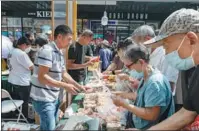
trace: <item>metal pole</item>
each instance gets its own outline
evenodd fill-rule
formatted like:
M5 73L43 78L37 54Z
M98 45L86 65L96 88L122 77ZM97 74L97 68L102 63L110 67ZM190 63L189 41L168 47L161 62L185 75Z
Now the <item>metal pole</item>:
M23 30L24 32L23 27L23 17L21 17L21 27L22 37L23 35Z
M69 9L68 5L69 7L69 2L70 1L66 0L66 25L68 25L68 21L69 17L68 19L69 10L68 7Z
M54 0L51 0L51 13L52 11L51 20L51 26L52 34L52 38L54 41Z
M77 1L75 0L73 0L73 27L72 25L73 29L73 40L75 41L77 38Z

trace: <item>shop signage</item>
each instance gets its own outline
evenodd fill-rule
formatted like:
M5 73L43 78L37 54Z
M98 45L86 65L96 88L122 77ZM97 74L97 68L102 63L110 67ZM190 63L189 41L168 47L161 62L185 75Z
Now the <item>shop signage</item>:
M119 19L123 20L122 19L128 20L132 19L130 20L148 20L148 14L146 13L120 13L122 12L118 13L114 12L109 12L108 14L108 18L111 19L116 19L121 20Z
M51 11L37 11L36 13L36 17L41 18L45 17L46 18L51 17Z
M1 14L2 16L6 16L7 13L4 11L2 11Z
M51 11L41 11L27 12L10 12L2 11L1 14L2 16L6 16L19 17L23 17L38 18L51 18Z

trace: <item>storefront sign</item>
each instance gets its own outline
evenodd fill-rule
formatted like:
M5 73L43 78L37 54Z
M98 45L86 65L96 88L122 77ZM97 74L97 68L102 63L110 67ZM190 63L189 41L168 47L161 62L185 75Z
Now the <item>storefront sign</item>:
M37 13L36 17L40 18L47 17L51 17L51 11L37 11Z
M51 11L40 11L26 12L12 12L2 11L1 14L3 16L20 17L24 17L35 18L51 18Z
M120 13L122 12L118 13L110 12L108 14L108 18L111 19L116 19L121 20L119 19L123 20L122 19L128 20L132 19L130 20L148 20L148 14L146 13Z
M3 11L1 13L2 16L6 16L7 13Z

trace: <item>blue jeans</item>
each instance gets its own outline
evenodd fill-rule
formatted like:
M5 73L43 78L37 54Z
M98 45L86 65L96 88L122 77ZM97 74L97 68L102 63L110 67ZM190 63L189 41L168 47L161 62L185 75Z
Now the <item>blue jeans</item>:
M60 105L58 98L56 101L52 102L45 102L32 100L32 102L34 109L38 114L40 118L40 130L55 130L56 126L56 122L58 122L58 115L59 103Z

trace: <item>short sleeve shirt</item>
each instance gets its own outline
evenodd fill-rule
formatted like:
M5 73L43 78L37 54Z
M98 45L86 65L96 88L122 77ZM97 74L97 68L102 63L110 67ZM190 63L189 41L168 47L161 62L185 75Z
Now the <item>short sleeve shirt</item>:
M9 72L8 82L9 82L16 85L25 86L29 86L30 84L31 74L31 70L30 72L29 67L33 66L33 64L28 55L23 51L20 49L16 48L11 51L11 52L8 56L8 65L10 73Z
M85 54L86 56L85 51L86 51L85 46L83 46L77 42L76 43L70 46L68 53L68 59L70 60L74 60L74 63L77 64L81 64L85 63ZM68 72L75 81L80 82L85 80L86 75L86 71L85 70L87 69L78 69L74 70L68 70Z
M198 115L199 113L199 64L194 70L194 71L191 76L190 79L190 81L188 83L188 89L185 91L188 91L183 93L186 94L184 93L188 94L182 97L186 97L184 99L183 107L188 110L192 111L196 111ZM186 88L185 85L184 88Z
M146 82L145 81L143 85L143 86L138 88L137 93L138 94L136 100L136 106L141 108L150 107L160 106L160 114L159 118L166 110L172 100L172 103L169 110L168 116L171 116L174 112L174 103L171 90L170 85L167 79L156 69L155 69L150 76ZM141 129L146 129L158 123L158 120L154 121L151 121L145 120L133 114L133 121L136 128ZM142 84L143 82L143 80L141 80L140 84Z
M45 85L39 82L38 78L38 74L39 66L42 66L49 67L49 71L48 75L52 78L58 81L61 81L62 79L62 73L66 70L65 68L65 64L64 57L62 53L58 48L54 42L50 42L52 43L47 44L40 48L39 52L36 55L34 63L34 71L32 77L32 84L30 96L35 100L42 101L51 102L56 100L57 99L58 99L60 88L47 85Z

